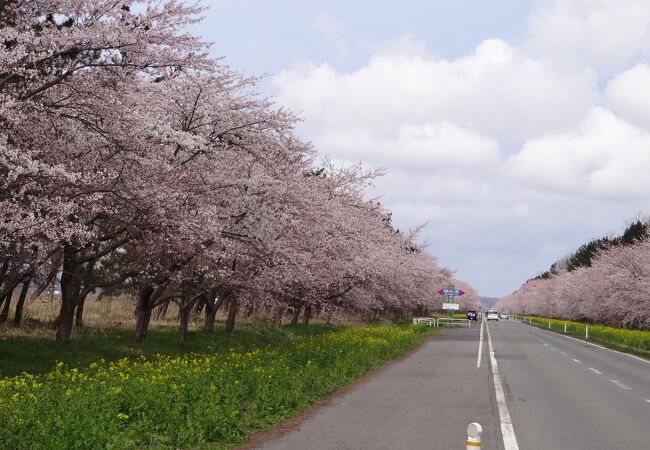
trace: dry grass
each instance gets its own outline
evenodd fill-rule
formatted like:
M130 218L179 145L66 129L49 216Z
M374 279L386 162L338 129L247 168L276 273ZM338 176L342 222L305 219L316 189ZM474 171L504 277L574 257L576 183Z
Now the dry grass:
M56 334L53 323L59 312L61 299L59 295L47 293L35 298L28 298L25 305L23 320L23 325L19 328L12 327L13 311L18 295L14 295L10 316L6 324L0 326L0 338L19 337L54 338ZM83 319L85 328L101 333L107 330L124 329L133 330L135 326L135 298L130 296L110 297L104 297L100 299L95 295L89 295L85 302ZM178 306L171 301L164 316L153 311L150 327L178 327ZM358 315L335 315L331 321L333 325L358 326L367 321ZM256 317L248 317L245 312L241 311L237 319L237 323L250 324L268 324L270 318L265 315ZM191 317L190 328L194 329L202 326L202 317ZM326 318L315 314L310 323L319 324L326 323ZM226 311L222 308L217 316L217 321L225 321ZM291 316L288 312L282 321L285 325ZM376 323L390 324L388 320L381 320Z
M54 338L56 333L52 325L59 312L61 296L48 294L35 298L28 298L25 307L23 319L23 326L16 328L11 326L13 319L13 309L16 299L12 303L12 309L9 319L5 325L0 327L0 337L21 336ZM89 295L85 303L83 320L85 326L99 331L110 329L133 329L135 325L135 303L133 298L124 296L120 297L104 297L98 301L97 296ZM178 306L171 302L164 317L159 317L154 313L151 323L151 327L164 326L173 326L177 325Z

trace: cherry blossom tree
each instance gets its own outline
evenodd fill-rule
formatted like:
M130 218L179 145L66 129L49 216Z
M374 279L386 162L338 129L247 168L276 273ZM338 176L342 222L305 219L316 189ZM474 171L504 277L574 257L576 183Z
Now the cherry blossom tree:
M496 306L501 309L506 309L515 313L530 314L631 328L650 329L650 304L648 278L650 274L650 241L634 241L631 245L611 246L598 252L592 260L590 266L581 267L575 270L559 272L546 279L537 279L527 282L517 291L499 301Z
M265 309L283 313L289 308L296 323L302 310L304 324L308 323L313 311L351 311L371 317L431 310L436 289L454 280L451 271L440 267L416 242L416 233L401 233L390 225L390 215L379 203L366 200L364 188L380 173L363 171L359 166L336 168L327 162L317 169L314 150L295 136L296 116L256 94L256 79L234 73L206 56L207 45L185 31L204 10L178 1L32 0L0 2L0 303L0 319L8 317L12 294L19 289L19 309L23 307L30 284L39 292L60 278L62 297L57 327L57 342L69 342L74 321L81 327L85 297L117 284L136 293L136 341L145 338L153 310L174 301L179 305L179 339L186 339L191 310L205 309L205 330L213 330L217 308L227 307L226 331L232 331L241 307L249 313ZM463 284L469 306L477 302L475 291Z

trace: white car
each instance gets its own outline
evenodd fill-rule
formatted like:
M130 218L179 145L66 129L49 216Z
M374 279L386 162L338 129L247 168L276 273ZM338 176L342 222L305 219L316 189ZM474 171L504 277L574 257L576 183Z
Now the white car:
M501 319L508 320L509 318L509 317L508 313L499 313L499 318Z
M487 318L488 322L490 320L499 320L499 314L498 312L494 310L491 310L487 312L486 320Z

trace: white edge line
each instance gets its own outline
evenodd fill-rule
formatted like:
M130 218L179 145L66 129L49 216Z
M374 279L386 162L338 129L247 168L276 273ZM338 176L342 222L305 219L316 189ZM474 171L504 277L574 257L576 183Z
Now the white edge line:
M623 383L617 380L613 379L611 381L615 384L621 388L625 390L631 390L631 388Z
M543 331L551 333L555 335L559 336L579 342L583 343L605 350L616 353L650 364L650 360L645 359L631 354L608 348L585 340L574 338L573 337L551 331L542 328L534 327L532 328L537 328Z
M496 399L499 412L501 429L504 446L504 450L519 450L514 430L506 402L504 391L502 386L497 363L495 356L494 349L488 324L486 324L488 339L490 360Z

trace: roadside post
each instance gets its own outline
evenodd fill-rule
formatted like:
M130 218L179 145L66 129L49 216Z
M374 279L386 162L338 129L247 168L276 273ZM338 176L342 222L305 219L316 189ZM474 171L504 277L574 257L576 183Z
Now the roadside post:
M475 450L481 448L481 441L480 437L482 432L482 426L478 423L470 423L467 429L467 436L468 434L466 445L466 450Z

